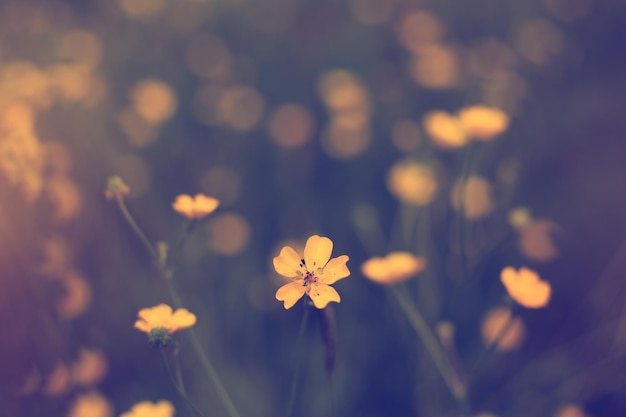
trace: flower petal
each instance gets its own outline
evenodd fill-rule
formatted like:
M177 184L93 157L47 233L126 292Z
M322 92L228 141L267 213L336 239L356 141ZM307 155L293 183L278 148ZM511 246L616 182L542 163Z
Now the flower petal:
M323 268L329 260L332 252L333 243L328 237L321 237L317 235L309 237L305 246L304 253L305 265L308 271L312 272L316 272L318 268Z
M164 304L160 304L151 308L147 308L141 309L138 313L138 317L149 325L151 329L157 327L164 326L165 324L170 318L172 314L172 308L168 305Z
M194 200L194 216L197 218L202 218L206 216L216 210L219 204L219 200L212 197L209 197L200 193L195 195Z
M185 194L178 195L176 199L172 204L173 209L180 214L188 218L193 218L194 206L194 202L193 198L189 195Z
M339 280L344 278L350 275L350 272L346 265L346 263L349 259L347 255L341 255L341 256L331 259L322 270L320 273L316 273L320 283L329 285L334 283Z
M288 246L284 246L277 257L273 258L273 264L275 269L277 273L288 278L293 278L302 275L301 259L297 252L292 248Z
M284 285L278 289L275 296L277 300L284 302L284 308L288 309L294 306L297 301L304 295L306 287L303 284L303 280L298 280Z
M340 302L341 298L337 291L333 287L323 284L313 284L310 289L309 295L312 300L314 304L318 309L322 309L326 307L329 302Z
M183 308L181 308L176 310L169 320L167 321L167 325L165 326L170 334L180 330L188 328L192 326L196 323L196 317L194 314Z

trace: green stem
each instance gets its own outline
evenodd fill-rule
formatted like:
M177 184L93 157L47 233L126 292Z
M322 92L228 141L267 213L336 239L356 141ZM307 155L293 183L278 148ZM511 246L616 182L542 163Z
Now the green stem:
M156 250L150 241L146 236L135 220L126 206L123 197L119 196L116 199L118 205L124 217L135 233L139 238L147 249L157 262L159 262L160 258Z
M302 358L303 355L301 355L296 365L296 369L295 369L291 387L287 416L290 417L293 415L296 399L297 390L300 377ZM310 313L310 307L305 300L305 311L301 322L297 340L296 345L297 352L302 352L302 342L303 336L308 320Z
M457 216L457 228L459 249L461 265L462 277L467 279L468 273L468 262L466 250L466 234L464 217L465 213L465 196L467 181L471 171L471 166L475 147L470 143L465 155L459 180L458 199L459 204Z
M189 331L194 349L196 353L199 357L204 368L214 385L218 394L230 417L241 417L228 394L217 372L202 347L196 332L192 326ZM168 289L176 307L180 308L183 304L171 280L166 278L170 275L163 264L157 251L143 232L127 208L122 197L118 197L116 200L125 218L131 227L146 247L155 260L161 274L165 278L168 285ZM195 222L192 222L187 228L183 238L180 243L182 246L182 243L191 230Z
M424 344L426 349L453 396L458 400L464 400L466 389L464 385L456 375L450 362L419 310L397 286L391 286L391 291L397 300L401 308L407 317L410 323Z
M218 394L230 417L241 417L235 406L219 376L219 375L205 352L198 337L197 333L193 327L188 330L191 337L192 345L201 362L202 366L209 376ZM181 299L173 285L171 280L168 280L168 288L175 305L179 307L183 305Z
M174 386L183 399L187 402L194 412L198 417L205 417L203 413L191 402L187 395L182 381L182 377L178 371L177 374L177 378L175 378L171 368L168 361L166 357L164 348L160 348L161 353L161 357L170 378Z

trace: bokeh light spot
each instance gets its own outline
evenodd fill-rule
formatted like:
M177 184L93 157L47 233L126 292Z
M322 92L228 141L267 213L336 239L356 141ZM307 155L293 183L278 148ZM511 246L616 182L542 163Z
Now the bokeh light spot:
M437 110L431 111L425 114L422 121L426 132L432 143L437 147L443 149L453 149L465 146L467 143L467 137L465 131L457 117L446 112Z
M207 225L207 229L210 249L219 254L227 256L231 256L239 254L246 248L250 240L250 227L246 219L237 214L231 213L223 213L212 217Z
M463 184L461 179L457 180L452 188L450 197L453 208L457 211L461 210L461 201L464 217L471 220L475 220L486 217L492 212L495 206L492 196L491 185L486 179L472 174ZM461 191L464 195L461 197Z
M203 35L192 38L189 42L186 52L186 57L187 63L191 71L196 75L200 77L212 79L221 79L228 78L232 72L232 56L226 45L220 38L210 35Z
M402 202L417 206L422 206L431 203L435 196L437 189L437 183L434 171L430 166L409 160L405 160L394 163L387 174L387 187L392 195Z
M314 124L313 117L310 111L305 107L296 103L288 103L278 107L270 114L268 125L268 133L270 138L278 145L285 148L290 149L298 148L306 144L311 138L313 134Z
M176 110L177 102L175 94L170 86L161 81L153 79L147 79L139 82L133 87L131 94L132 105L135 112L147 122L156 125L160 124L172 117Z

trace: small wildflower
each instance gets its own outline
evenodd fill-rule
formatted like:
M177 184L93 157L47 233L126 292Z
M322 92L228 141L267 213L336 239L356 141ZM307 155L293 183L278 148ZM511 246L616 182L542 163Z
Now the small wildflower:
M340 302L341 298L335 289L329 286L337 281L351 275L345 263L349 260L348 255L343 255L330 259L333 243L329 238L312 235L306 242L303 259L293 248L287 246L283 247L279 255L273 259L273 264L277 273L292 280L292 282L284 285L277 290L276 299L284 302L285 309L291 308L305 294L309 296L318 309L324 309L330 301Z
M109 401L102 395L96 391L91 391L84 394L79 394L70 407L68 417L82 417L86 416L95 417L113 417L113 408Z
M108 180L106 189L105 194L106 199L120 199L129 194L131 189L128 186L120 176L111 176Z
M432 202L435 197L437 189L437 182L434 170L428 165L408 160L405 160L394 163L387 174L387 186L391 194L399 200L404 203L416 206L425 206Z
M173 209L180 214L190 219L202 219L217 209L219 205L219 200L215 198L206 196L206 195L199 193L193 197L186 194L180 194L172 204Z
M539 276L535 271L522 267L517 271L512 267L506 267L501 272L501 280L509 295L519 304L528 308L541 308L547 305L551 296L551 287L549 283L541 280Z
M172 404L166 400L162 400L155 403L148 401L143 401L135 404L130 410L124 413L119 417L173 417L175 410Z
M488 141L503 133L508 128L509 120L508 115L498 108L483 106L472 106L460 110L458 118L466 134L476 140L483 141Z
M426 266L426 260L422 257L416 257L407 252L391 252L385 258L375 257L371 258L362 264L361 269L364 276L377 283L386 285L390 285L405 281L423 270Z
M139 319L135 322L134 327L139 330L149 334L152 344L154 338L154 343L158 343L161 341L166 341L169 336L175 332L191 327L196 323L196 316L183 308L173 311L169 305L164 304L160 304L154 307L141 309L138 313Z

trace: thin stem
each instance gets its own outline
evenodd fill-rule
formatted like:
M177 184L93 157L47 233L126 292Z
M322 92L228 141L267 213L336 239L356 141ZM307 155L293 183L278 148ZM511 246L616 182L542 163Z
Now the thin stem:
M188 403L194 412L198 417L206 417L190 400L187 395L182 381L182 377L179 371L176 379L166 357L164 348L160 348L161 353L161 357L170 378L174 386L183 399Z
M188 331L191 337L192 345L201 362L202 366L209 376L218 394L230 417L241 417L235 406L219 376L219 375L205 352L198 337L197 333L192 326ZM175 305L178 307L183 305L181 299L173 285L171 280L168 280L168 288Z
M396 298L401 308L407 317L412 326L424 344L426 349L453 396L458 400L464 400L466 389L464 385L456 375L450 362L444 353L439 343L433 334L419 310L397 286L391 286L391 291Z
M147 249L157 262L159 262L160 258L156 250L150 241L146 236L135 220L126 206L123 197L119 196L116 199L118 205L124 217L135 233L139 238Z
M290 397L287 415L287 417L291 417L293 415L296 399L297 390L300 377L301 368L302 360L302 354L296 364L296 369L295 369L291 387ZM305 310L300 326L298 335L298 339L296 345L297 352L302 352L302 341L304 332L307 325L310 312L310 308L307 302L305 300Z
M479 370L485 361L497 348L500 342L505 336L509 331L515 322L515 312L513 307L508 319L505 323L500 329L493 340L489 344L478 359L472 369L472 374Z
M465 155L461 172L461 175L459 179L458 196L457 230L462 276L463 278L467 278L469 269L466 248L466 234L464 217L465 213L465 196L467 183L471 170L471 166L475 147L470 143Z
M189 331L194 349L196 353L200 358L202 365L212 381L221 400L227 410L230 417L241 417L228 394L217 372L204 351L194 328L192 326ZM183 305L181 299L173 285L172 280L168 279L168 272L163 264L157 251L140 228L127 208L122 197L118 197L116 200L125 218L131 227L146 247L155 260L161 274L165 278L168 285L168 289L177 309ZM180 242L181 246L184 240L191 230L195 222L191 222Z

